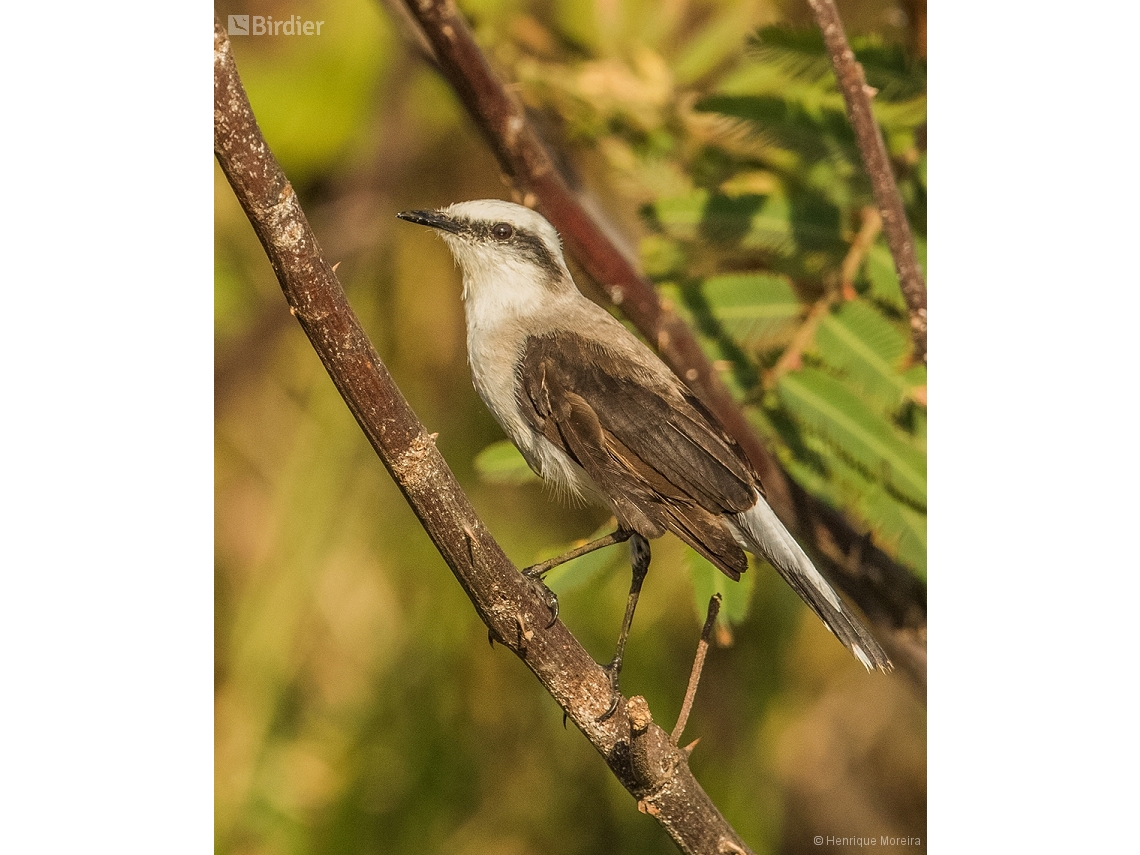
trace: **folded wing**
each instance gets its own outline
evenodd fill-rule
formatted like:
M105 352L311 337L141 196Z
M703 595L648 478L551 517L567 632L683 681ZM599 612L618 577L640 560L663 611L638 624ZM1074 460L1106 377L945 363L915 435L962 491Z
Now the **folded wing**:
M521 410L535 428L582 467L608 499L620 525L651 538L670 530L735 580L747 568L745 554L721 517L745 511L755 503L759 482L736 445L680 383L631 375L627 360L616 357L598 343L568 332L528 337L519 369L517 395Z

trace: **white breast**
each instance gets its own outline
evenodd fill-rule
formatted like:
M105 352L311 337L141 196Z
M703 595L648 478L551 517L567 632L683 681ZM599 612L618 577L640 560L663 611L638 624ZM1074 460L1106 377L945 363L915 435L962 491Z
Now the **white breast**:
M518 384L515 368L520 359L527 332L515 321L499 318L494 324L480 323L486 318L468 311L468 359L476 391L530 466L552 489L559 498L608 504L582 468L551 443L522 418L517 402Z

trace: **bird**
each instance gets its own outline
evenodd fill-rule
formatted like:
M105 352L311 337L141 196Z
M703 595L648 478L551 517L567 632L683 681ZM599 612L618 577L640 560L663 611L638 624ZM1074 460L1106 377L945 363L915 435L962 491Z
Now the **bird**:
M396 214L400 219L434 229L444 240L461 272L469 368L477 393L531 468L558 493L608 506L624 536L632 537L636 587L639 559L648 566L648 541L670 531L735 581L747 570L746 551L769 563L868 671L892 669L888 655L821 574L766 501L760 478L739 446L714 415L651 349L608 312L579 291L566 264L558 231L540 214L530 208L497 199L458 202L436 210L412 210ZM619 670L624 632L613 665Z

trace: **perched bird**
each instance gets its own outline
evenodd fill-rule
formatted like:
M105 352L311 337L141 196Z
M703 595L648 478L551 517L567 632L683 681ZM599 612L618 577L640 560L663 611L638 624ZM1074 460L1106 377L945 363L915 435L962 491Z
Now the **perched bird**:
M735 581L748 566L744 549L767 561L868 670L892 668L885 652L836 594L768 505L758 476L736 443L715 418L655 354L607 312L579 292L564 261L559 235L546 219L531 209L498 200L460 202L436 211L407 211L399 218L438 230L462 272L469 363L476 391L534 471L557 490L607 505L623 530L649 540L671 531Z

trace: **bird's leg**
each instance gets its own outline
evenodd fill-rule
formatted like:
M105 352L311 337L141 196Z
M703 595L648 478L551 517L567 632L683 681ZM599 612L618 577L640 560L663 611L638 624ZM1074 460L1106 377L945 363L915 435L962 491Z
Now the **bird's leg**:
M623 663L625 645L631 629L633 617L644 580L650 563L651 555L649 540L634 532L630 537L630 550L632 570L632 579L622 624L614 657L605 668L610 677L613 699L611 705L598 720L603 721L611 716L616 709L621 696L619 685L620 675Z
M607 546L623 542L631 537L633 533L619 528L615 531L546 561L525 568L521 571L529 577L540 580L552 569L564 563Z
M610 534L594 540L546 561L524 568L521 573L541 586L551 615L547 628L553 625L558 618L559 606L557 595L543 584L544 576L552 569L573 559L613 544L622 542L632 537L632 532L620 528Z

